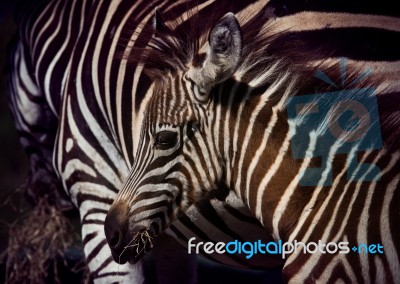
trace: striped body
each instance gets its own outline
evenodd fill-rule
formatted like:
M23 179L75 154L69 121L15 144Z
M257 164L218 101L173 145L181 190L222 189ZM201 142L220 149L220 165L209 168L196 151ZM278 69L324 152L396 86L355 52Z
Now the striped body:
M348 242L351 246L361 244L382 244L385 254L321 254L291 254L285 262L283 273L286 280L292 283L312 282L327 283L400 283L400 212L397 204L400 199L399 104L400 55L392 40L400 35L400 19L393 17L362 14L303 12L275 19L266 10L249 20L246 14L216 13L216 20L202 25L201 31L163 20L162 13L154 22L154 36L143 58L128 58L143 63L145 70L154 81L140 108L136 123L137 134L136 159L128 178L108 214L106 225L115 227L106 235L115 254L131 240L149 250L147 243L139 238L145 234L153 237L165 230L192 205L222 183L243 200L253 214L264 226L266 235L272 234L275 241L328 242ZM301 133L304 156L296 158L294 141L296 127L308 122L303 118L289 116L290 101L302 101L308 94L321 99L322 94L329 94L327 105L334 105L320 124ZM338 124L342 114L349 109L359 114L357 127L376 127L378 131L367 137L365 130L357 138ZM304 117L319 112L318 101L314 105L304 104L295 110ZM323 157L319 154L329 129L336 137ZM308 168L323 169L305 184L301 181ZM369 109L356 100L376 98L376 104ZM131 249L130 258L137 261L144 254ZM332 104L336 100L343 100L345 104ZM339 99L350 94L346 100ZM350 146L344 151L345 144Z
M148 92L151 84L150 78L142 72L142 66L129 63L126 57L132 50L146 45L152 35L143 31L143 27L151 24L155 8L173 11L172 15L183 15L190 8L197 7L201 16L208 15L217 5L226 6L220 2L208 1L202 3L179 1L70 1L38 1L27 5L21 12L17 20L19 28L11 58L10 87L10 104L23 145L29 155L31 166L31 175L28 195L33 201L44 195L54 195L54 200L66 207L70 201L79 209L82 225L82 235L85 253L94 282L139 282L143 280L141 265L118 265L113 260L105 238L103 224L106 213L128 175L134 161L135 143L138 134L135 125L143 100ZM269 240L264 234L260 223L251 216L246 206L232 192L220 195L214 194L189 208L170 228L170 233L184 243L192 236L196 236L198 240L229 241L234 239ZM228 264L241 267L252 266L271 266L281 264L281 259L265 256L248 261L242 256L213 255L208 257ZM246 1L229 7L235 11L245 9L252 1ZM62 196L63 187L68 197ZM192 260L182 259L186 263Z

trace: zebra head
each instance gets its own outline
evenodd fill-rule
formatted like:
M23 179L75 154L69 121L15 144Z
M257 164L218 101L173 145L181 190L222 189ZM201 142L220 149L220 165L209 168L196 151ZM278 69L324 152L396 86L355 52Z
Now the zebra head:
M135 262L152 247L152 239L167 228L181 212L186 210L189 206L203 197L211 190L217 188L223 173L223 159L209 135L211 125L208 121L212 112L211 91L215 85L224 82L233 75L240 60L242 41L240 26L234 14L228 13L221 18L208 31L208 36L201 48L191 54L191 59L184 63L180 62L176 63L177 69L172 72L166 72L156 80L149 91L151 94L143 104L138 122L140 133L137 143L135 162L128 178L108 214L105 223L105 233L115 261L122 263L128 261ZM177 44L178 40L169 35L155 38L156 44L164 48L168 45ZM160 15L156 13L154 25L158 34L171 31L160 19ZM166 61L174 59L165 58Z

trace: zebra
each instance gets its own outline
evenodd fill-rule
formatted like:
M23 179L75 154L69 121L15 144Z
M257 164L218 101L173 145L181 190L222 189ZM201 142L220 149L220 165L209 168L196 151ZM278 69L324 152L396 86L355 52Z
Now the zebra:
M12 44L9 59L9 102L21 142L29 157L30 163L30 177L27 196L34 203L46 195L63 210L68 210L73 206L79 209L84 252L94 283L129 282L140 283L144 280L142 264L118 264L114 262L104 234L103 223L109 208L128 175L134 160L134 146L137 133L135 123L137 117L141 115L139 106L150 89L151 80L140 65L128 62L126 55L145 46L152 36L142 27L153 24L155 10L172 11L174 16L184 14L189 18L203 18L213 10L218 9L250 14L254 11L262 11L267 1L243 1L233 4L222 1L99 1L83 0L53 1L40 0L23 3L16 18L18 29ZM171 227L170 234L184 245L191 236L196 236L199 241L245 239L262 239L269 240L260 224L236 195L222 186L218 186L209 196L189 208ZM211 259L238 267L259 266L276 266L282 263L281 259L271 256L248 260L244 257L211 255ZM155 246L155 260L162 259L165 252L178 250L166 236L164 241L170 249ZM180 265L193 269L193 257L174 251ZM171 269L173 276L178 277L178 273Z
M138 130L135 141L136 157L130 173L107 215L105 223L106 235L114 256L124 251L128 260L135 262L152 249L148 238L156 238L161 232L171 230L171 224L193 204L205 196L210 190L223 183L242 200L276 242L293 243L343 242L359 253L352 253L349 247L341 253L291 253L284 259L283 276L288 283L400 283L400 213L397 203L400 199L399 98L400 59L397 46L393 48L393 39L399 37L400 19L393 16L333 12L329 14L316 11L293 13L281 18L254 18L246 22L246 15L224 11L209 16L217 20L202 24L199 31L189 24L186 29L180 28L181 20L165 22L159 15L154 22L155 35L140 55L126 58L141 65L154 82L142 103L135 125ZM341 113L351 110L357 133L340 125ZM360 253L361 245L373 244L381 249L379 254ZM349 46L357 47L347 59L340 56ZM368 46L357 44L362 38Z

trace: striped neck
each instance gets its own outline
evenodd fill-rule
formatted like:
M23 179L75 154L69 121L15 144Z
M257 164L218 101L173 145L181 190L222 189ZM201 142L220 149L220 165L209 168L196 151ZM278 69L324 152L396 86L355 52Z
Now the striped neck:
M276 81L272 82L267 78L255 78L247 83L241 83L234 80L229 80L214 90L214 99L209 108L213 110L212 116L209 120L209 129L215 136L218 152L223 162L224 171L223 182L240 197L266 228L272 231L272 214L279 201L281 195L292 179L294 180L299 169L299 164L291 158L290 139L289 127L287 118L285 105L288 98L295 93L294 87L298 80L295 74L282 73ZM256 81L268 81L260 86L254 86ZM260 209L262 203L270 205Z

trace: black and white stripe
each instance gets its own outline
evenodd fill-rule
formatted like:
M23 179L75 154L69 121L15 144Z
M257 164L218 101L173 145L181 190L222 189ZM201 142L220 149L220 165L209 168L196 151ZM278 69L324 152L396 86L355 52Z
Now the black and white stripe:
M70 200L79 209L82 225L82 235L85 253L94 281L104 283L142 281L141 265L118 265L112 259L104 233L103 224L107 211L127 177L134 161L135 145L138 141L136 121L144 114L140 111L150 89L151 79L143 73L143 66L134 64L127 60L134 50L145 46L152 36L144 26L151 25L156 7L167 21L173 21L175 17L183 15L187 22L194 16L204 18L216 9L239 12L249 7L257 10L266 3L261 2L254 6L248 6L255 1L242 1L233 5L219 1L99 1L81 0L55 1L39 0L26 3L17 16L18 30L10 59L11 71L9 75L10 103L22 143L30 158L31 174L29 197L34 200L45 194L54 194L61 204L67 206ZM248 239L247 232L253 232L253 239L264 238L261 226L257 220L251 217L247 207L233 194L215 195L194 205L171 228L173 234L182 242L194 235L200 240L217 240ZM216 255L211 258L240 267L249 265L243 257L229 257ZM280 264L280 259L261 258L264 262L273 265Z
M392 14L386 15L337 11L323 12L316 8L312 11L294 10L280 14L279 5L271 1L260 14L249 16L240 12L235 15L228 10L217 14L219 19L208 23L200 22L200 31L192 29L191 25L182 21L170 22L167 28L156 30L143 58L128 58L135 62L141 62L154 83L141 104L137 124L136 158L128 178L108 214L106 225L110 226L108 241L116 254L131 241L147 250L151 247L137 237L146 234L154 237L164 230L174 231L176 227L172 222L189 211L208 194L221 194L224 184L230 194L236 194L249 208L252 213L265 227L265 235L272 235L274 240L312 242L348 241L351 245L381 243L385 248L384 255L352 254L292 254L285 262L283 273L288 282L400 283L400 235L398 202L400 198L400 150L397 141L399 137L399 87L400 60L399 47L391 40L400 36L400 19ZM308 156L302 159L293 159L290 126L301 122L289 118L286 109L289 97L331 92L341 83L356 88L370 87L375 89L379 116L379 124L383 145L381 149L360 151L356 142L346 154L339 150L347 136L342 136L330 147L326 161L318 157L316 143L324 138L323 128L312 129L305 136ZM302 186L298 179L305 168L320 167L322 163L326 163L325 169L316 184L324 184L328 171L332 171L332 184L328 186ZM352 181L347 175L349 156L357 161L356 171L360 170L360 164L369 165L364 176L373 171L375 164L380 170L380 181ZM333 84L328 84L314 75L317 70L329 75ZM131 249L126 259L139 260L143 253ZM372 69L368 78L362 73L366 67ZM343 56L348 57L347 64L340 64Z

